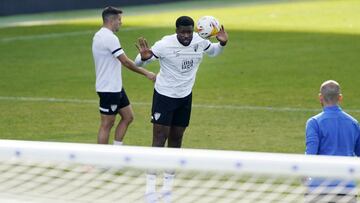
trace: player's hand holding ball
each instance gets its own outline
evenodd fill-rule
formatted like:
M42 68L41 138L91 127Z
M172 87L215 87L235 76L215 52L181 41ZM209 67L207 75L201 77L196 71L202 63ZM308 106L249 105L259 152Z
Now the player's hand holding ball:
M211 16L203 16L198 20L196 30L200 37L204 38L205 39L209 39L212 37L216 37L222 46L225 46L228 40L228 35L226 31L224 29L223 25L220 26L220 24L218 20L215 17Z

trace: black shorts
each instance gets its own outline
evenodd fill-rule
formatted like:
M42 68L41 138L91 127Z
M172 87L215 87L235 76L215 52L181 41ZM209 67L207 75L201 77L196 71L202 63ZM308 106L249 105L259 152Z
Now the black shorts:
M160 94L154 89L152 108L152 117L151 122L154 123L168 126L172 126L187 127L189 124L191 112L192 100L192 93L184 98L173 98L165 96Z
M101 114L109 115L113 115L117 114L120 109L129 105L130 103L128 98L124 89L122 88L121 92L97 92L98 95L100 99L99 105L99 109Z

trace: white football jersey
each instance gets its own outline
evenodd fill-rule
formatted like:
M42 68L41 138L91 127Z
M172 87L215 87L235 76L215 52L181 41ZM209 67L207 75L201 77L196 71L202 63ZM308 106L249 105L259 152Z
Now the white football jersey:
M102 27L93 37L92 50L95 65L96 77L96 92L120 92L122 88L121 63L117 58L120 55L124 53L123 49L122 49L118 38L112 31L107 28Z
M155 84L155 88L157 92L163 95L174 98L182 98L188 96L192 92L198 68L202 60L204 52L213 44L209 40L205 40L194 33L193 38L189 46L185 46L180 43L177 38L177 34L169 35L164 37L153 45L151 49L155 57L159 59L160 65L160 69Z

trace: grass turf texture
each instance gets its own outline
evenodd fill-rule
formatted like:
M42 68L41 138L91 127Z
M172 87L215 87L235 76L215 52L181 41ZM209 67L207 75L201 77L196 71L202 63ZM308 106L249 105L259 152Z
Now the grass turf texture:
M177 16L185 14L196 18L203 15L215 15L228 30L230 41L222 55L215 58L205 57L197 76L193 100L194 105L190 125L185 134L183 146L187 148L198 148L303 153L304 149L304 126L308 117L317 113L314 109L320 109L317 99L318 86L325 80L330 79L338 80L342 86L344 95L343 108L360 120L360 98L358 73L359 69L360 36L359 13L360 3L356 1L309 1L289 2L283 1L266 4L261 1L257 4L239 1L232 1L220 8L216 1L210 1L208 9L198 9L193 2L195 9L185 12L174 9L177 5L192 7L190 3L170 4L172 9L166 12L166 5L161 7L160 12L147 13L150 7L131 7L129 16L123 17L123 29L117 33L128 56L134 59L136 52L134 43L139 36L145 36L151 44L163 36L174 32L173 24ZM25 27L5 27L0 29L0 97L35 97L95 100L89 103L22 101L7 99L0 99L0 139L44 140L95 143L99 122L99 116L96 103L97 97L94 91L94 68L91 51L91 42L93 34L100 26L100 15L94 18L94 11L89 11L90 17L84 17L84 12L74 12L73 16L81 16L71 21L67 18L59 24ZM123 68L124 85L135 110L135 120L128 131L125 144L150 146L152 133L149 113L153 89L152 84L144 78ZM0 23L17 21L18 16L0 18ZM151 71L158 72L158 63L148 66ZM274 107L274 109L262 109L246 108L246 106L257 107ZM297 108L301 110L281 111L283 107ZM57 13L53 20L61 20L61 13ZM220 108L213 108L203 105L212 105ZM67 17L73 13L66 12ZM141 12L135 13L138 8Z

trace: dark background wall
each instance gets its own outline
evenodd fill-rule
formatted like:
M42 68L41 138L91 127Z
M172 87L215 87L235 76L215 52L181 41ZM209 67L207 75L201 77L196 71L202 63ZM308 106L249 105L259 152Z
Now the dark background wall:
M75 10L82 9L101 8L105 7L109 5L118 6L139 5L159 3L180 1L182 0L0 0L0 16L31 13L35 13L53 11L58 11Z

